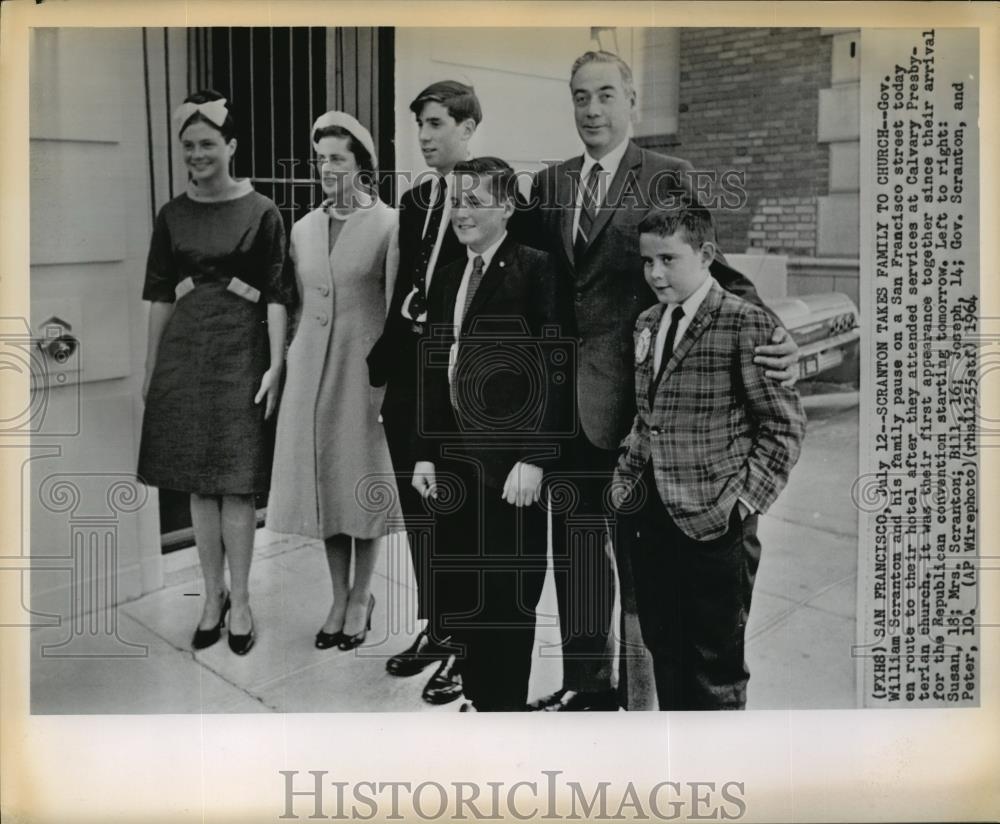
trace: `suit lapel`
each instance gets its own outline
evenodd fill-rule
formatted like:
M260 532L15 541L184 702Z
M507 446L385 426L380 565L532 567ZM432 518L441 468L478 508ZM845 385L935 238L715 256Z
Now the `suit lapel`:
M560 218L560 234L563 246L563 250L569 263L575 268L574 253L573 223L579 180L583 162L582 156L569 160L556 178L557 194L556 204L569 204L559 210Z
M434 322L447 327L449 340L454 340L453 327L454 310L460 285L464 271L465 263L460 261L456 261L438 271L438 276L434 278L429 289L428 299L430 304L429 308L433 310L435 302L442 309L440 318L434 318Z
M468 332L470 320L488 301L493 292L498 288L507 270L512 265L514 246L509 233L494 255L489 265L485 271L482 279L463 318L461 332L463 336Z
M655 354L656 337L664 308L664 304L656 304L653 311L645 319L638 331L638 337L635 342L637 349L641 345L646 347L645 357L637 364L635 379L635 385L639 389L638 393L645 403L646 411L650 411L651 405L649 394L650 383L652 379ZM649 336L646 344L639 344L644 334Z
M659 385L660 388L665 385L671 373L676 370L683 359L695 343L709 326L712 319L719 311L723 296L721 287L713 281L710 289L681 339L675 346L672 356L664 369Z
M593 222L586 249L588 251L616 211L625 182L635 169L641 168L642 162L641 150L630 140L614 177L610 183L604 204L598 211Z

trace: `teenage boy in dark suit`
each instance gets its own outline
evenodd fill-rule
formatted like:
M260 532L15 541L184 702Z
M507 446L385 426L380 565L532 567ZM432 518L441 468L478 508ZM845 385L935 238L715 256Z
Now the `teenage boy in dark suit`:
M462 685L447 633L437 620L448 594L435 591L433 533L414 526L429 519L422 501L407 481L413 469L412 442L419 382L418 345L427 324L427 295L439 269L465 256L465 249L456 236L450 223L452 171L456 163L468 159L468 144L483 116L474 88L451 79L430 84L409 104L418 125L418 139L424 159L434 173L402 195L399 207L399 267L384 330L368 357L372 385L386 385L382 416L400 496L417 588L418 618L427 622L410 647L387 660L386 671L397 676L413 676L432 663L440 664L423 691L423 698L432 703L446 703L462 696Z

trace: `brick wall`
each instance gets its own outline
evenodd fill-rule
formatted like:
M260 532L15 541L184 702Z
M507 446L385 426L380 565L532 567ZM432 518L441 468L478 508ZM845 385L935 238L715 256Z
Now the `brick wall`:
M745 173L746 204L738 209L715 209L722 249L740 253L750 247L796 256L816 255L816 197L828 194L828 145L817 143L818 91L831 85L831 37L821 35L819 29L785 29L683 28L680 34L679 126L675 144L668 151L691 161L696 169L720 172L732 169Z

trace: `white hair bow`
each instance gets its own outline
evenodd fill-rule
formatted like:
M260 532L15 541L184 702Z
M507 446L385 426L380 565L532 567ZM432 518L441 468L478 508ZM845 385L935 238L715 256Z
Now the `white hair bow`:
M189 118L197 112L221 129L228 115L227 100L224 98L203 103L184 102L174 110L173 118L175 129L179 135L180 131Z

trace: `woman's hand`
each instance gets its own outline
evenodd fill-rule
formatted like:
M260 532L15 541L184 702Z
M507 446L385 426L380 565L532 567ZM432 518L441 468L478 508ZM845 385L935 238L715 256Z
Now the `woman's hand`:
M793 387L797 378L796 366L798 359L798 349L797 345L787 330L779 326L774 329L770 344L755 347L754 363L763 366L767 377L779 381L784 387Z
M269 419L277 406L280 391L281 377L283 370L283 365L273 366L265 372L262 377L260 387L254 399L254 404L259 404L262 399L266 399L265 414L265 419Z

